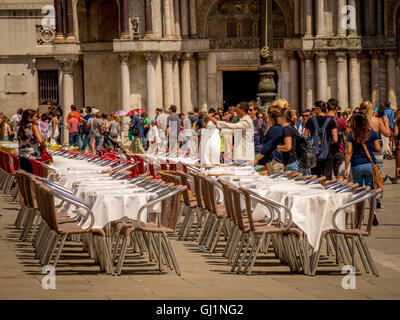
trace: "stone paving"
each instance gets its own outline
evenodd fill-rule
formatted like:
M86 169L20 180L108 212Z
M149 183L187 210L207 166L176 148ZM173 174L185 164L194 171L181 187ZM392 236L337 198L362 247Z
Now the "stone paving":
M300 274L291 274L288 267L281 265L271 255L263 256L258 259L252 276L232 274L229 267L221 256L223 246L218 247L216 254L202 253L195 242L171 240L183 276L176 276L175 271L165 270L160 274L156 265L139 256L134 259L127 258L122 275L113 277L100 272L98 266L94 264L82 250L78 243L68 243L62 255L56 271L56 290L43 290L41 284L42 278L41 267L34 255L32 245L18 240L19 233L13 225L18 208L17 204L9 202L9 196L0 195L0 272L0 299L180 299L266 299L400 299L400 247L398 243L400 236L400 185L385 185L384 208L378 211L380 225L373 228L372 236L366 239L380 274L378 278L361 270L356 276L356 289L344 290L341 285L343 277L340 267L332 265L320 266L316 277L310 277ZM384 163L392 173L393 161Z

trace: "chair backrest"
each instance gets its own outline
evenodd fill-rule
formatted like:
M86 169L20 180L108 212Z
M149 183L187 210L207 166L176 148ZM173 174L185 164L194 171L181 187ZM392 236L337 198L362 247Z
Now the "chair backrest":
M218 181L221 185L223 190L224 202L228 218L232 220L233 221L235 226L238 226L238 223L236 217L234 213L233 202L233 196L231 191L228 187L229 183L223 179L219 178Z
M204 203L203 202L201 187L201 181L199 175L196 173L191 173L194 183L195 195L198 207L201 208L205 207L205 205L203 206Z
M14 170L18 170L20 167L20 161L17 154L10 154L10 156L11 156L13 160L13 164Z
M21 196L23 202L25 206L29 206L29 205L26 194L25 189L26 185L25 184L22 176L21 173L22 170L20 169L15 172L15 174L16 178L19 189Z
M42 182L36 181L35 185L35 189L38 196L38 206L39 210L49 226L53 231L59 232L59 230L56 215L56 211L54 201L54 197L51 193L52 189L46 186Z
M180 205L179 207L180 201L180 193L184 192L186 190L187 192L187 188L188 187L179 185L180 186L175 186L174 189L179 189L181 192L168 199L167 199L169 203L168 206L167 215L164 224L165 227L175 230L178 221L179 213Z
M208 190L208 194L211 211L212 212L216 214L217 212L217 208L216 193L215 186L212 179L210 177L206 176L204 176L205 186L206 186Z
M19 170L21 179L24 186L23 190L24 190L25 195L24 200L27 206L31 208L35 208L37 204L36 205L36 200L33 193L31 182L33 175L23 170Z
M199 180L200 178L201 192L202 198L206 209L210 212L213 212L211 205L210 200L209 188L207 187L206 180L206 176L203 174L198 174Z
M243 218L242 216L241 199L241 195L239 189L238 189L233 185L228 183L227 187L229 190L232 196L232 204L233 214L235 215L238 226L240 230L245 231Z

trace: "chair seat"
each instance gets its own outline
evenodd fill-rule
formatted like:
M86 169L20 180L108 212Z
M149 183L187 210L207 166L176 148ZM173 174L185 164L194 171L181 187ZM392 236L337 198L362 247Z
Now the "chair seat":
M323 231L322 236L322 237L326 237L326 235L331 234L338 234L349 235L360 236L360 235L364 236L368 236L371 234L365 230L355 229L348 229L340 230L340 232L334 229L331 229Z

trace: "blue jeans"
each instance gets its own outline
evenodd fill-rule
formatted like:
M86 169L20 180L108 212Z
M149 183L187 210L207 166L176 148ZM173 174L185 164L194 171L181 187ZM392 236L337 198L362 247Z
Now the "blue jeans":
M355 183L359 184L360 188L362 186L368 186L372 189L374 189L373 180L373 167L371 163L366 163L368 164L364 164L358 165L354 167L352 165L351 170L352 174L354 183ZM375 204L375 209L376 207L376 202Z
M96 136L94 137L95 139L95 146L96 150L101 148L102 140L102 136Z
M69 145L71 146L78 147L79 145L79 134L76 132L72 133L70 133L69 136Z
M294 162L289 164L285 166L286 171L299 171L299 166L298 161L296 161Z
M89 145L90 150L91 148L91 144L89 144L90 138L90 134L83 134L82 139L83 140L81 150L83 152L85 152L87 146Z

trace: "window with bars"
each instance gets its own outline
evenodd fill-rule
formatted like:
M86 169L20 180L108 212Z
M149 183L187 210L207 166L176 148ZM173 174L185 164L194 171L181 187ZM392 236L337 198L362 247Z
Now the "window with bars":
M226 37L229 38L236 38L238 33L238 26L236 18L235 18L231 16L226 18Z
M38 87L39 93L39 105L45 105L58 104L58 70L38 70L39 89Z

